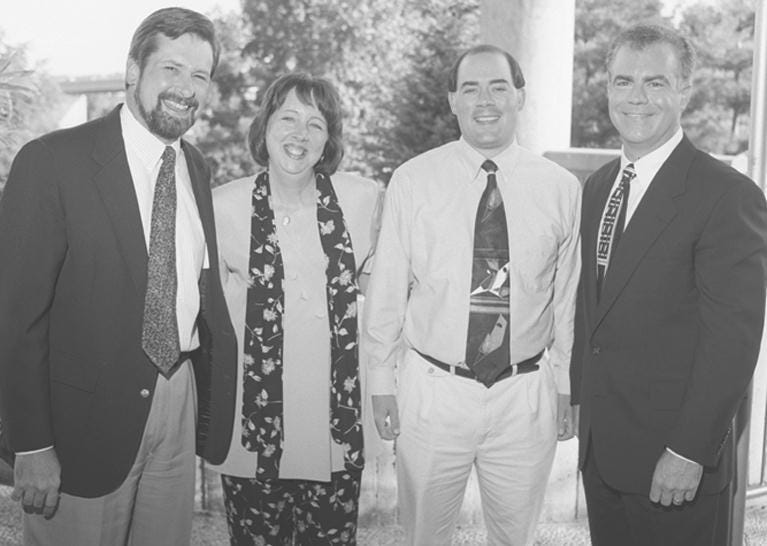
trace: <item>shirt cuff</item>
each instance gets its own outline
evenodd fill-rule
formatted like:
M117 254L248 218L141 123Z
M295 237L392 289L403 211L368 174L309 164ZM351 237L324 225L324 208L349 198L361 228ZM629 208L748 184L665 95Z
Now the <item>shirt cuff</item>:
M394 395L396 392L396 386L394 368L387 366L373 366L368 368L366 381L368 386L368 393L371 395Z
M50 450L51 450L55 447L51 445L40 449L29 451L15 452L16 456L19 456L35 454Z
M567 366L556 365L551 361L549 361L549 365L551 366L554 378L556 389L558 394L567 395L571 395L569 367Z
M700 466L700 463L698 463L677 453L668 447L665 447L666 451L675 456L687 462L689 462Z

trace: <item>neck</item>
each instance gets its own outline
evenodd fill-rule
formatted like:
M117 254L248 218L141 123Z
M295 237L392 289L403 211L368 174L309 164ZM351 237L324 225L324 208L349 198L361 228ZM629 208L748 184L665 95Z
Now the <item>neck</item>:
M283 206L296 207L314 205L315 201L314 190L314 174L310 172L308 175L294 176L279 175L270 169L270 187L272 195L276 202Z

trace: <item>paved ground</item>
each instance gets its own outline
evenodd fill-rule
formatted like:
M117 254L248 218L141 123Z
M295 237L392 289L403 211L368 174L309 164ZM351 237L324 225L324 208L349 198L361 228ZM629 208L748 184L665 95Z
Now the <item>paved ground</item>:
M585 520L569 523L543 523L539 525L536 546L590 546ZM217 512L198 512L195 517L191 546L224 546L228 543L225 521L223 515ZM10 488L0 485L0 546L21 546L20 511L10 498ZM748 506L746 518L746 540L743 546L767 546L767 505L754 505ZM358 534L358 543L362 546L395 546L402 543L402 530L394 525L372 526L362 526ZM484 545L484 531L477 527L466 527L457 529L452 546Z

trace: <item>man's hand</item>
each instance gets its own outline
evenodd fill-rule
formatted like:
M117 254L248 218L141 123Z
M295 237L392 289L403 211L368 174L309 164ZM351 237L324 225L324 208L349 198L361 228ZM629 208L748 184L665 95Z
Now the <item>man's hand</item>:
M557 414L558 440L563 441L571 438L577 433L578 419L578 408L570 405L570 395L557 394Z
M60 479L60 466L54 448L39 452L28 454L20 454L16 456L14 468L14 489L12 493L12 500L21 501L25 512L43 514L46 519L52 518L58 506Z
M672 503L677 506L694 499L702 476L703 468L700 464L683 459L665 449L657 463L654 472L649 497L652 502L659 503L664 506L670 506Z
M399 435L400 427L397 402L395 395L372 395L372 401L373 413L376 426L380 437L385 440L393 440Z

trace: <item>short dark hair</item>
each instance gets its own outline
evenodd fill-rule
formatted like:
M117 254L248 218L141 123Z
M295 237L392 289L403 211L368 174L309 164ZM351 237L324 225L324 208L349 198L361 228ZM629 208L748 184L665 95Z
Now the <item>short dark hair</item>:
M192 33L211 45L213 56L213 62L210 75L212 76L217 66L220 54L220 45L216 37L215 27L210 19L195 11L178 7L170 7L157 10L145 18L134 33L129 50L129 57L136 62L142 71L145 67L148 57L157 50L156 36L161 34L171 39L176 39L185 34Z
M330 175L335 172L344 155L341 100L338 93L332 83L325 79L301 72L280 75L267 89L264 95L260 109L250 126L248 137L248 146L254 160L261 166L268 166L269 155L266 144L266 135L269 119L281 107L290 91L294 89L299 100L308 105L316 105L323 116L327 125L328 137L322 156L314 167L315 171Z
M456 60L448 74L448 92L456 92L457 88L458 71L462 62L466 57L483 53L495 53L504 56L508 63L512 78L512 82L515 88L520 89L525 86L525 80L521 68L515 58L510 54L501 48L488 44L482 44L473 47L463 52Z
M694 46L687 38L675 30L664 25L653 23L639 23L624 30L614 39L610 46L606 59L606 67L609 75L612 63L619 49L624 46L637 50L643 50L656 44L667 44L675 50L680 66L682 80L689 83L696 64L696 54Z

